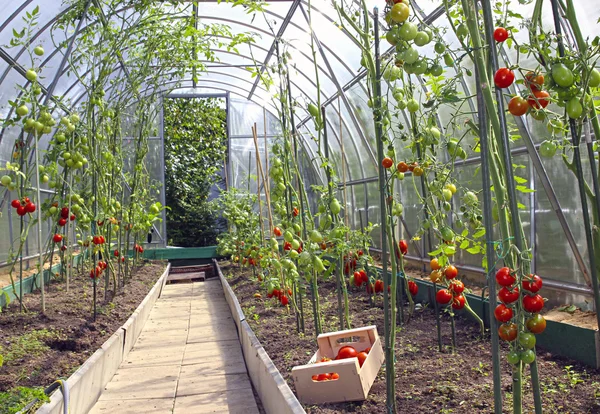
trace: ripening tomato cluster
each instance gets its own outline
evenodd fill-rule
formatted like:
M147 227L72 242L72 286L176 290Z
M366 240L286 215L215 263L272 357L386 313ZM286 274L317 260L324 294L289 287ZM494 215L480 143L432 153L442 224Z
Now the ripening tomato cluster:
M430 274L430 280L434 283L440 283L446 286L436 293L436 301L442 305L446 305L450 304L454 310L460 310L464 308L466 301L463 293L465 289L465 285L462 281L455 279L458 275L458 270L454 265L450 264L442 268L437 258L433 258L430 262L431 273Z
M135 252L140 254L144 252L144 248L140 245L136 244L134 246L134 250ZM102 239L102 240L104 244L104 239L101 235Z
M36 211L36 205L27 197L25 197L20 200L16 199L12 200L11 205L15 210L16 208L16 212L19 216L23 216L26 214L30 214Z
M287 294L286 295L285 289L273 288L272 288L268 290L267 294L268 298L273 298L273 297L277 298L282 306L287 306L289 303L289 299L292 295L292 291L289 287L287 290Z
M99 278L107 267L108 266L107 262L103 261L99 261L97 265L90 272L90 278L95 280Z
M100 235L95 235L97 236L93 236L92 241L93 244L97 246L98 245L100 245L105 244L105 240L104 236ZM134 248L135 250L135 247Z
M546 327L546 322L543 316L539 314L544 305L544 299L537 293L542 287L542 279L537 275L531 274L522 280L521 291L517 283L517 278L514 271L505 266L496 272L496 282L502 287L498 293L498 297L502 303L497 306L494 312L495 317L501 324L498 330L499 336L502 340L510 342L518 340L515 347L507 356L508 362L515 365L521 361L530 365L535 359L535 353L533 349L536 343L536 339L534 335L543 332ZM518 316L514 308L520 299L523 309L528 315L525 324L527 331L514 319Z

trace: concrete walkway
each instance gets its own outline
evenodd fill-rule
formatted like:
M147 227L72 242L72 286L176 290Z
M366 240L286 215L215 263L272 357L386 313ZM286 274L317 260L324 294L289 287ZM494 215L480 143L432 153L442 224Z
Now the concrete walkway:
M216 413L233 413L256 414L258 410L246 369L236 329L219 280L214 279L198 283L165 285L160 299L156 303L135 345L102 394L90 413L94 414L105 413L161 413L189 414Z

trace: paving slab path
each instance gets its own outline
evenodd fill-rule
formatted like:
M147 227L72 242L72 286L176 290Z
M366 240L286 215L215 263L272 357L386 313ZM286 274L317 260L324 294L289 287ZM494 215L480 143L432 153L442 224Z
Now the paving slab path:
M163 290L134 346L92 409L89 414L169 413L180 414L231 413L255 414L259 413L245 365L235 325L218 279L209 279L204 282L166 285Z

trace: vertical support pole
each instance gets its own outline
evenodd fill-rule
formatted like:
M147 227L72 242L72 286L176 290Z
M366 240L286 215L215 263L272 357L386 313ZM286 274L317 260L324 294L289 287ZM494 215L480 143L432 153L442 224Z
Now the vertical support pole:
M490 191L483 191L483 201L484 225L486 233L487 282L489 295L488 303L489 307L489 311L492 352L493 382L494 396L494 410L495 414L502 414L502 400L500 354L499 337L497 329L497 323L494 314L496 303L495 257L493 231L492 199ZM485 104L482 95L478 88L477 98L479 126L480 133L482 189L487 189L491 188L490 175L489 156L490 152L488 138L488 125ZM480 84L478 71L476 71L477 84Z

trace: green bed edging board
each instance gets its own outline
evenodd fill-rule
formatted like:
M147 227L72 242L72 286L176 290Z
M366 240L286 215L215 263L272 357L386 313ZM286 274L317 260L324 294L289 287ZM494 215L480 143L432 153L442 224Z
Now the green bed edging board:
M147 259L172 260L183 259L208 259L217 258L217 246L210 246L208 247L180 248L146 248L143 253L143 257Z
M554 354L570 358L595 368L600 368L600 351L600 335L597 330L583 328L565 323L548 320L546 330L541 334L536 335L537 345L542 348ZM470 294L466 294L467 299L473 311L481 317L487 327L489 327L489 311L487 298L483 299L479 296ZM420 279L413 279L419 287L415 300L417 302L433 303L435 293L433 289L433 283L429 281ZM469 318L474 318L466 312L461 312L460 315L465 315ZM381 274L381 269L377 268L377 272ZM400 274L399 278L404 278ZM438 290L442 288L438 286Z
M22 281L23 289L23 294L28 294L33 292L34 286L38 288L41 284L40 275L37 273L27 277ZM7 296L10 303L18 297L14 294L12 285L8 285L3 288L0 294L0 309L7 305ZM62 268L60 263L53 266L49 272L46 268L44 282L49 283L52 274L59 272ZM80 256L78 255L73 258L74 265L78 265ZM15 284L16 291L19 292L21 283L22 282L16 281Z

